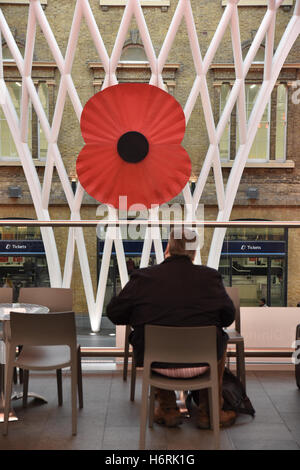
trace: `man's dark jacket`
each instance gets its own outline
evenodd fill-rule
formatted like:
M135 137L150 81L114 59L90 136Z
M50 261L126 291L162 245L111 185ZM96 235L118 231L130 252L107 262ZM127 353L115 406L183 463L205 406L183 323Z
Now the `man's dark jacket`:
M188 256L175 256L167 257L161 264L133 271L130 279L118 296L113 298L107 308L107 316L114 324L121 325L129 324L134 328L130 336L130 342L133 346L137 366L143 366L144 344L144 324L150 324L176 326L204 326L215 325L217 329L217 338L218 360L222 355L228 338L221 327L227 327L234 321L235 315L234 306L223 285L221 275L214 269L205 266L193 264Z

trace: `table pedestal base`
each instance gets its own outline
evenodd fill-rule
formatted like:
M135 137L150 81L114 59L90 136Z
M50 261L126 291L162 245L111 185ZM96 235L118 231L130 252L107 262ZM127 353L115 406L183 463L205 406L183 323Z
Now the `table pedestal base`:
M28 392L28 398L34 398L34 399L42 402L43 403L48 403L48 401L42 396L33 392ZM12 401L13 400L23 399L23 392L20 392L14 391L11 397Z

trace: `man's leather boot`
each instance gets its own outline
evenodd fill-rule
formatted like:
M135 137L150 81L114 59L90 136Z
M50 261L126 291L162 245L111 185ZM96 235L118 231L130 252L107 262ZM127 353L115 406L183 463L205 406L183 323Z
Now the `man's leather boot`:
M208 389L203 389L192 392L192 397L198 408L197 419L197 427L201 429L210 429L209 405L208 394ZM219 392L219 413L220 427L228 427L234 424L236 417L236 412L232 410L225 411L222 409L223 403L222 391L223 375L225 366L226 356L225 352L224 355L220 361L218 361L218 370Z
M158 404L155 409L154 416L154 421L159 424L163 424L168 427L175 427L182 424L182 417L176 402L176 395L174 391L165 390L156 388L155 398Z
M208 390L206 389L201 389L203 390L196 391L196 393L191 392L195 402L196 404L197 402L197 407L196 426L200 429L210 429L209 405L208 394Z
M220 426L223 427L228 427L234 424L237 415L235 411L231 410L226 411L222 410L224 401L222 393L223 381L223 376L225 367L226 357L226 351L225 351L222 358L218 362L218 374L219 388L220 414L219 418L220 420Z

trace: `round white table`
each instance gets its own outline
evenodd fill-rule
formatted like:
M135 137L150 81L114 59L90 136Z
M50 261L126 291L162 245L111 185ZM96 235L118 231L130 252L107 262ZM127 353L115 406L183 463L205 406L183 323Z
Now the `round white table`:
M34 304L14 303L0 303L0 321L5 322L9 322L10 318L10 312L34 313L45 314L49 313L49 307ZM5 366L5 345L4 338L0 336L0 422L3 422L4 418L3 412L4 406L4 388ZM47 404L47 400L43 397L32 392L29 392L28 395L41 401ZM23 397L23 392L19 392L14 391L11 398L13 400L19 399ZM9 417L9 421L17 421L18 419L13 409L11 409Z
M10 311L28 313L49 313L49 307L34 304L16 303L0 303L0 321L10 320L9 319L9 313Z

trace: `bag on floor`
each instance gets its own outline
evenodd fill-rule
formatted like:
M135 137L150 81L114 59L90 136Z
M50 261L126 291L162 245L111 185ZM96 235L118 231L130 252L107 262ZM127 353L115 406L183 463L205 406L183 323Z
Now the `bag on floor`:
M223 379L223 388L222 393L224 401L223 410L227 411L229 410L233 410L238 413L249 414L254 417L255 411L250 400L247 396L243 385L237 377L225 366L224 372Z

